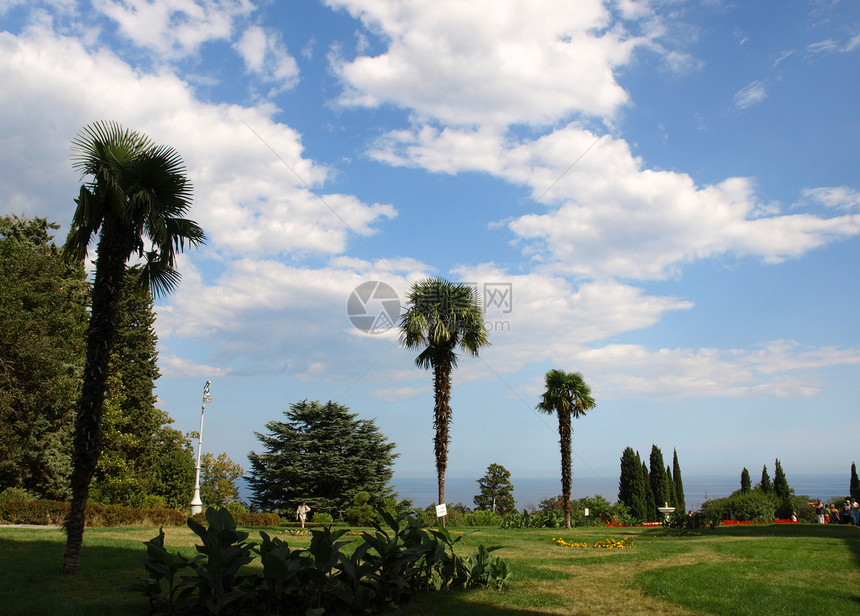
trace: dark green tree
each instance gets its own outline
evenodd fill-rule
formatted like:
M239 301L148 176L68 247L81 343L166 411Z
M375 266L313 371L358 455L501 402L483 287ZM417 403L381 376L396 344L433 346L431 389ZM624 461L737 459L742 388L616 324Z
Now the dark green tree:
M101 450L101 426L110 360L118 327L118 306L128 260L135 256L144 259L139 282L157 292L168 293L178 284L179 274L175 267L177 254L187 245L194 246L204 242L204 233L196 223L183 217L191 205L191 189L181 157L170 147L156 145L146 136L123 128L115 123L95 123L84 128L72 143L74 168L87 180L80 190L64 251L67 260L78 263L85 259L93 236L98 235L90 318L87 330L86 359L75 424L71 506L65 525L67 540L62 569L68 574L77 570L84 531L85 510L90 484Z
M292 405L285 413L286 421L272 421L266 424L267 434L255 433L265 450L261 453L252 452L249 456L251 468L248 480L252 492L251 503L260 509L291 514L303 500L314 511L340 516L352 504L357 493L363 491L369 493L371 506L381 507L392 492L388 485L392 475L392 464L397 454L393 453L395 445L388 442L372 420L360 419L346 407L333 402L324 403L306 400Z
M850 496L856 499L860 499L860 477L859 479L854 461L853 463L852 461L849 488Z
M619 483L618 501L628 507L632 517L638 520L644 520L648 518L647 507L647 500L641 467L641 459L629 445L622 453Z
M751 490L751 480L750 475L748 469L744 467L741 474L741 493L749 493Z
M667 487L667 494L669 498L668 502L670 506L673 506L677 508L676 499L675 487L674 480L672 476L672 471L671 467L667 465L666 469Z
M686 511L686 506L683 482L681 471L676 450L673 450L673 470L672 474L675 491L675 506L681 511Z
M761 480L759 486L764 493L768 494L772 492L772 485L770 477L767 470L766 465L764 465L762 471Z
M661 449L653 444L650 456L650 470L649 477L655 505L654 509L651 513L653 519L658 520L662 518L662 514L657 511L657 508L662 507L669 501L669 480L666 475Z
M791 489L786 476L779 460L775 459L775 467L773 483L773 490L776 496L783 501L789 499L791 496Z
M653 521L659 519L658 515L656 502L651 484L649 470L643 459L641 463L643 487L645 491L646 513L644 520Z
M79 392L83 370L89 288L82 263L65 263L50 233L59 226L39 217L31 219L6 216L0 218L0 491L12 487L25 489L41 497L63 501L70 497L71 449L76 400Z
M502 515L515 510L515 501L513 495L513 486L510 480L511 473L501 465L493 463L489 465L485 475L477 481L481 493L474 496L474 503L477 509L493 511Z
M451 375L458 362L457 348L461 349L471 356L477 357L480 348L490 344L483 322L483 312L478 294L471 286L450 282L441 278L426 278L413 284L407 296L407 307L400 319L401 342L406 348L421 351L415 361L419 368L432 369L434 382L434 426L435 430L434 447L436 462L438 490L438 503L445 503L445 476L448 458L449 430L451 418L450 398L451 392Z
M557 414L561 460L561 478L565 527L571 529L570 512L570 501L572 485L572 428L571 417L576 418L585 415L587 411L596 407L596 403L592 397L590 388L579 372L568 373L558 369L550 369L545 376L545 391L536 408L548 414Z

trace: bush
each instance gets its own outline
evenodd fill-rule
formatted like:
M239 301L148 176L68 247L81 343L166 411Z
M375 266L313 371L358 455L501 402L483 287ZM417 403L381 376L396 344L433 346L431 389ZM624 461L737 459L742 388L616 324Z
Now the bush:
M706 501L702 507L702 513L706 519L718 522L724 520L767 522L773 521L776 517L777 510L781 503L780 499L773 493L765 493L758 488L746 493L738 491L728 497Z
M462 521L464 526L484 526L497 527L501 526L503 519L501 516L494 512L486 510L478 510L465 515Z
M326 525L331 525L333 522L333 517L330 513L322 512L314 512L312 515L312 520L313 524Z

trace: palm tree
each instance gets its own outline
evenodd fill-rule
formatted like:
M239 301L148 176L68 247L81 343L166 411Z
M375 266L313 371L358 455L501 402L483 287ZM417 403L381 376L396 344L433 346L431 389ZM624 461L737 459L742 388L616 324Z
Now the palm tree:
M444 503L445 473L447 465L447 453L449 440L451 373L457 364L457 347L476 358L480 348L490 344L483 322L483 312L478 294L473 287L439 278L426 278L413 284L407 296L408 302L405 313L400 317L401 343L408 349L421 350L415 361L418 367L433 370L435 399L434 414L434 427L436 431L434 442L438 483L438 504Z
M155 145L148 137L111 122L92 124L84 128L72 143L72 165L87 180L81 187L63 255L70 261L84 260L93 234L98 234L90 321L87 332L86 362L76 421L74 441L71 508L65 523L67 542L63 566L64 573L72 573L77 569L81 547L89 485L101 451L101 423L109 359L117 331L117 304L128 261L133 255L144 260L138 280L142 286L149 286L155 295L169 293L179 281L179 274L175 268L177 252L204 242L205 236L198 224L182 217L190 207L192 191L180 156L171 147Z
M596 403L591 396L591 390L579 372L569 373L556 369L547 371L545 378L546 390L536 408L549 414L556 413L558 417L561 454L561 477L564 515L566 528L570 528L570 501L572 481L572 464L571 460L572 436L571 415L576 418L595 407Z

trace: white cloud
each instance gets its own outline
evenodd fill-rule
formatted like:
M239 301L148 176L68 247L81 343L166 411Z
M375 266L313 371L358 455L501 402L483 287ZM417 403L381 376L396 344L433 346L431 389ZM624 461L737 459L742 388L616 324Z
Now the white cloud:
M292 87L297 83L299 75L298 65L293 57L289 55L278 33L258 26L253 26L246 29L235 46L243 60L247 69L261 77L267 81L279 84L283 87Z
M6 86L0 94L6 125L15 129L5 131L0 155L9 204L14 210L34 207L36 198L42 214L63 222L70 220L77 180L68 161L69 142L84 125L96 119L112 119L151 136L156 142L170 144L182 155L195 191L193 217L204 227L212 245L221 250L262 254L311 253L336 254L344 250L349 240L374 234L373 223L397 215L392 205L363 203L352 195L326 194L318 190L330 171L303 157L300 135L288 127L271 121L272 106L244 107L201 103L195 99L191 88L173 75L137 72L107 50L88 51L76 40L58 36L42 28L33 28L20 37L0 32L0 78Z
M174 58L194 54L202 44L216 40L230 40L238 19L248 16L256 9L250 0L93 0L93 6L118 23L121 31L138 46L149 48L164 56Z
M801 192L806 200L815 203L819 203L828 207L844 210L856 209L860 208L860 191L844 186L838 187L824 187L805 189Z
M854 214L825 219L808 214L780 215L774 204L762 204L757 200L752 179L731 177L716 185L697 186L688 174L647 169L625 141L606 136L598 140L597 135L572 124L532 141L516 141L493 129L469 130L422 128L390 133L378 142L372 156L389 163L420 166L438 172L483 171L530 188L535 203L530 206L531 211L510 222L511 234L518 238L524 252L536 261L580 277L602 279L606 278L659 279L673 274L686 263L729 253L742 256L757 256L771 263L794 257L832 241L860 233L860 218Z
M734 97L735 106L740 109L745 109L762 102L767 98L767 89L766 84L762 81L754 81L737 92Z
M505 125L519 122L548 124L576 112L611 117L629 98L616 81L612 70L629 62L634 49L648 41L630 35L616 22L603 2L592 0L578 2L574 11L564 0L546 1L536 5L528 0L489 0L469 2L428 0L393 4L383 0L328 0L329 5L347 10L388 43L387 51L377 56L360 56L350 61L338 59L333 66L347 88L340 101L346 105L376 106L392 104L409 109L424 117L433 118L451 125ZM626 10L632 14L647 11L644 4L625 3Z

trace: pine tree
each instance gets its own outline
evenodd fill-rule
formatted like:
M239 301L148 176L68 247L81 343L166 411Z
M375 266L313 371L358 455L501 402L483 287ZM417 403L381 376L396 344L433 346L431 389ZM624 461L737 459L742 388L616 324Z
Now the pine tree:
M41 497L63 501L71 496L70 477L72 466L71 455L76 403L83 373L89 287L82 263L69 264L62 258L50 232L60 226L38 217L31 219L6 216L0 218L0 369L0 491L12 487L25 489Z
M346 407L333 402L324 403L306 400L292 405L284 414L287 421L271 421L266 424L267 434L255 433L265 449L263 453L252 452L249 456L251 467L249 482L252 493L251 502L264 511L292 512L304 500L313 511L341 515L352 504L357 493L363 491L369 493L371 505L379 507L392 493L388 485L391 478L395 444L389 443L372 420L360 419Z
M775 464L775 471L773 483L773 490L777 497L783 500L790 498L791 494L791 490L785 474L780 462L777 458Z
M766 494L770 493L772 490L772 484L765 464L762 471L760 486L761 490Z
M634 510L638 510L641 506L636 503L636 484L637 480L641 480L641 470L638 463L633 449L628 446L623 451L620 463L620 473L619 482L618 501L629 508L632 514Z
M667 465L666 469L666 473L667 483L666 482L667 490L668 501L669 506L672 506L677 508L676 501L675 485L672 476L672 471L671 467Z
M744 467L741 474L741 493L749 493L751 490L751 480L750 475L748 469Z
M849 488L850 496L856 499L860 499L860 478L858 478L856 467L854 462L852 462Z
M686 506L683 482L680 467L676 450L673 450L673 479L675 490L675 499L676 497L675 506L681 511L686 511Z
M474 503L477 509L492 511L501 515L514 511L515 507L513 492L513 486L510 480L511 473L500 464L490 464L484 476L477 481L480 489L480 494L474 496Z

